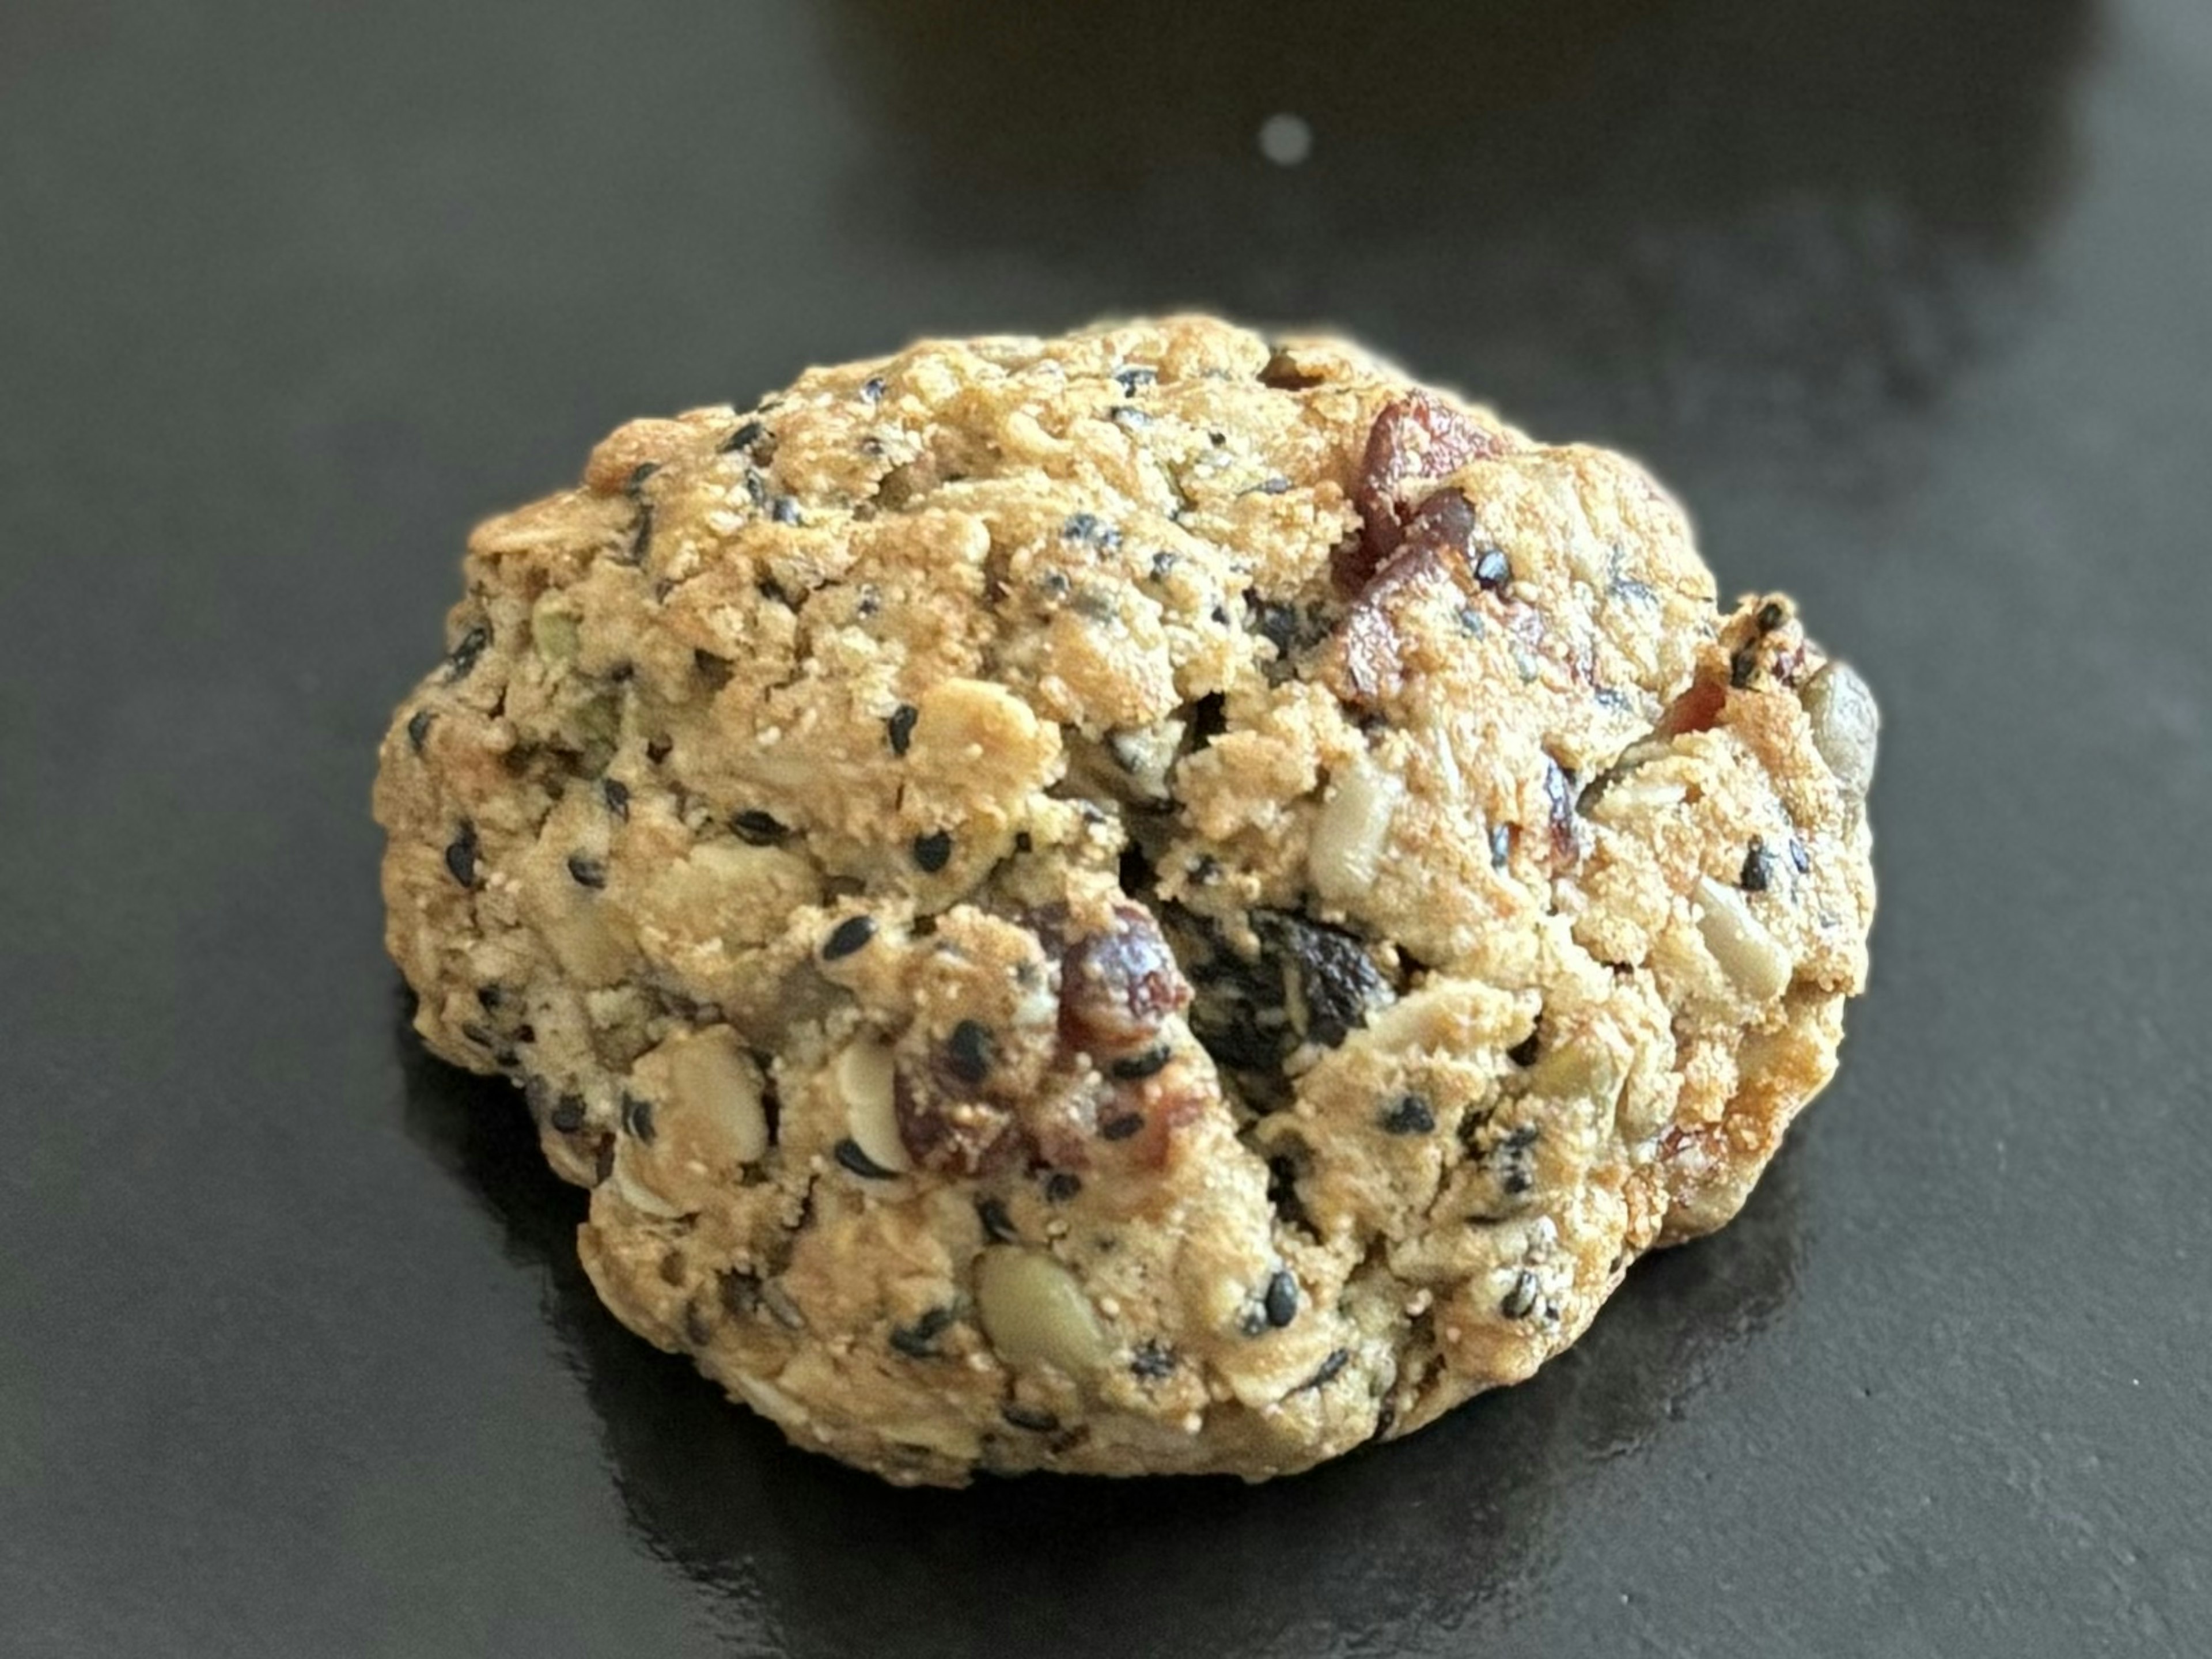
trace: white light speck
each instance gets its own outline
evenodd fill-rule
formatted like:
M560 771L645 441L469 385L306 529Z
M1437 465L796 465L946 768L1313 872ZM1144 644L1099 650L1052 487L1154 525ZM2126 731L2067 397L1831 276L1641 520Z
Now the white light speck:
M1306 120L1288 112L1272 114L1260 126L1257 136L1258 146L1265 159L1282 167L1296 167L1308 159L1313 146L1313 133Z

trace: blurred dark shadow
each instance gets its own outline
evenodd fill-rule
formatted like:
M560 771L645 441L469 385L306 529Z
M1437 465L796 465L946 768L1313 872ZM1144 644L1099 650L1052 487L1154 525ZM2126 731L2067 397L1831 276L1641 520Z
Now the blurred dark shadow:
M841 0L826 12L830 53L879 139L856 186L859 210L923 246L991 246L1081 268L1127 309L1198 302L1269 320L1340 322L1386 343L1419 339L1427 371L1476 378L1482 392L1547 416L1595 413L1613 425L1774 421L1817 437L1886 404L1924 403L2002 322L2005 293L1989 274L2020 256L2060 196L2067 151L2066 94L2091 32L2092 0L1567 0L1356 8L1311 0L1024 5L1001 0ZM1306 123L1311 153L1291 167L1262 155L1257 131L1276 112ZM1553 390L1577 376L1608 383L1595 398Z
M548 1316L603 1425L611 1471L642 1543L696 1583L733 1632L781 1632L784 1652L1390 1652L1394 1630L1451 1628L1483 1607L1509 1606L1542 1577L1555 1506L1612 1459L1632 1455L1682 1413L1741 1341L1789 1302L1797 1267L1797 1207L1790 1154L1778 1160L1743 1216L1719 1237L1644 1263L1580 1344L1524 1386L1480 1398L1419 1435L1261 1488L1227 1480L987 1480L964 1492L898 1491L787 1444L690 1368L626 1333L602 1307L577 1262L573 1238L584 1200L544 1165L520 1099L507 1084L455 1072L423 1052L402 1013L394 1029L405 1076L407 1131L504 1229L516 1258L543 1267Z

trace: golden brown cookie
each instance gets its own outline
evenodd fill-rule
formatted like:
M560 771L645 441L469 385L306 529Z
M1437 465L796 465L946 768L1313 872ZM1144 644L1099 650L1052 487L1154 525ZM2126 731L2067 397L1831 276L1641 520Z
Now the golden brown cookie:
M1680 511L1637 466L1599 449L1544 446L1338 342L1267 343L1217 320L1185 317L1037 338L925 343L884 361L814 371L757 407L631 422L593 451L581 484L477 529L443 661L397 712L377 780L390 949L420 997L417 1028L440 1055L521 1085L555 1169L592 1190L581 1255L613 1311L813 1446L901 1482L958 1483L983 1469L1279 1474L1419 1426L1480 1389L1519 1379L1576 1338L1638 1254L1724 1223L1835 1062L1844 999L1862 988L1874 895L1864 806L1877 722L1864 683L1808 642L1788 600L1758 595L1722 615Z

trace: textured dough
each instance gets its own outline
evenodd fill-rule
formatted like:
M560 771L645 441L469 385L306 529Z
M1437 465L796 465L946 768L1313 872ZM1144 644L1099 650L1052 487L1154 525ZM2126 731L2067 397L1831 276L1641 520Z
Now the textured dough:
M1594 447L1542 446L1339 342L1268 343L1222 322L1185 317L1039 338L923 343L890 359L811 372L759 406L629 422L592 452L581 484L477 528L445 660L401 706L380 753L387 936L437 1054L522 1085L554 1169L592 1191L580 1255L614 1313L812 1446L902 1482L962 1483L977 1469L1279 1474L1419 1427L1478 1390L1521 1379L1577 1337L1639 1253L1724 1223L1835 1062L1844 999L1862 988L1874 895L1863 799L1875 732L1864 684L1809 645L1787 599L1755 595L1723 617L1680 509L1634 465Z

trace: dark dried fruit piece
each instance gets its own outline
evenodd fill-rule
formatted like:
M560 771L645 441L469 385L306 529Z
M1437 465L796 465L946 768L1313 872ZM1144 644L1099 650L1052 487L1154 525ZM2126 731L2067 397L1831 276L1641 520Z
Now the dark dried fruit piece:
M1016 1165L1030 1145L1008 1107L990 1100L975 1098L972 1088L951 1082L948 1063L923 1069L930 1074L918 1078L901 1068L894 1080L894 1108L901 1144L915 1164L933 1170L969 1176Z
M1285 349L1276 348L1257 377L1262 384L1273 389L1289 391L1303 391L1324 383L1324 376L1301 369Z
M1348 591L1357 591L1397 548L1404 535L1405 520L1397 493L1405 483L1417 477L1437 478L1474 459L1497 452L1498 438L1432 395L1418 391L1384 406L1370 428L1353 498L1364 526L1356 541L1340 551L1335 566L1338 582Z
M1158 1048L1161 1024L1190 1003L1191 991L1153 917L1139 906L1115 905L1108 928L1076 940L1062 952L1059 1027L1064 1042L1096 1058L1112 1059ZM1150 1074L1140 1071L1116 1075L1139 1076Z

